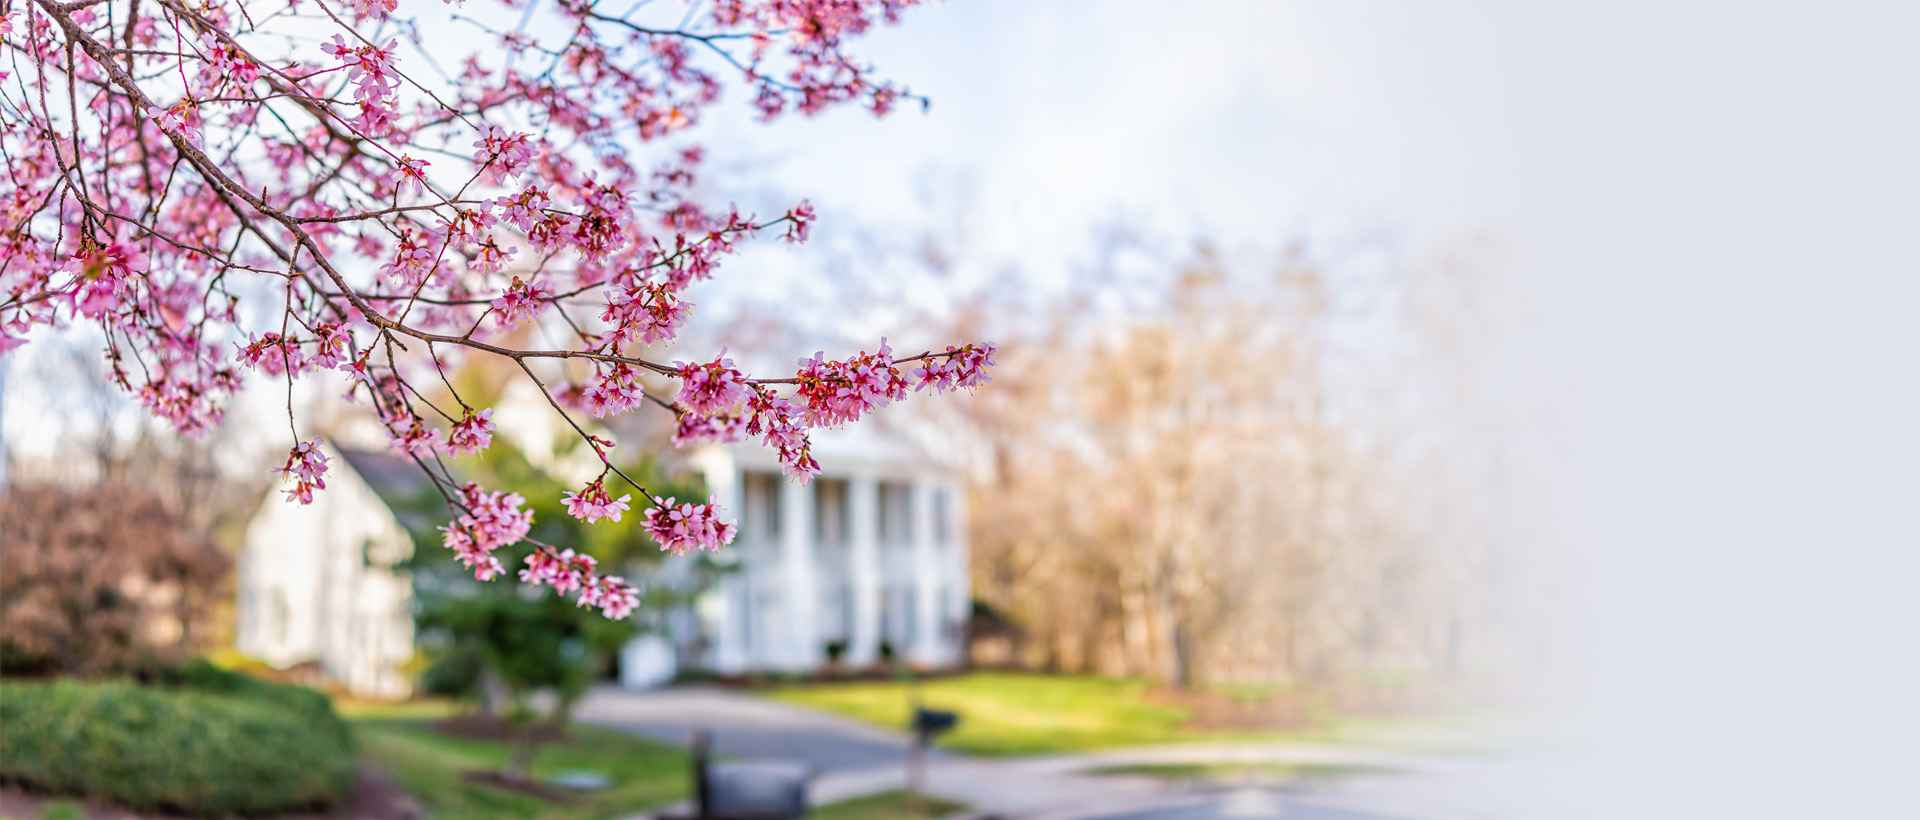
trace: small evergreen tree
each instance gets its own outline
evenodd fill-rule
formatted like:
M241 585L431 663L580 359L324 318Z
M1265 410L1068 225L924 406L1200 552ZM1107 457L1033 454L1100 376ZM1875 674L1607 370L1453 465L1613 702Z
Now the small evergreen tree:
M515 778L528 778L539 746L563 732L581 695L610 669L614 654L640 631L663 628L663 614L673 607L685 605L700 589L644 589L632 618L613 621L560 595L531 586L481 582L443 557L442 533L424 522L413 527L417 622L428 663L421 682L427 690L472 699L483 714L507 721L513 748L504 773ZM498 552L507 573L517 572L538 542L568 545L606 567L630 571L659 563L661 552L645 533L637 514L589 525L565 513L561 495L567 485L538 467L510 442L502 441L457 465L464 477L526 497L534 514L530 540ZM692 495L704 492L699 481L670 475L653 459L643 459L622 468L652 486ZM429 487L412 497L394 500L395 507L430 515L402 515L403 521L428 522L443 500Z

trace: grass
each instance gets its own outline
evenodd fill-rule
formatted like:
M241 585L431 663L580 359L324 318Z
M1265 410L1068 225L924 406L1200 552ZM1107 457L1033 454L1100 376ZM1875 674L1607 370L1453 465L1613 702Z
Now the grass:
M552 802L523 793L465 780L468 771L500 768L509 755L505 742L448 736L433 729L432 721L451 714L454 708L442 702L427 701L392 705L348 703L340 707L354 728L364 760L386 772L399 786L421 801L434 818L533 818L571 820L624 816L687 797L690 786L689 757L684 751L628 734L584 725L571 727L568 739L543 746L535 759L534 774L543 779L566 771L587 770L607 775L613 783L607 788L585 793L567 802Z
M1124 765L1096 768L1086 773L1097 775L1134 775L1174 781L1237 781L1254 780L1277 781L1326 781L1350 776L1376 774L1394 774L1400 770L1387 767L1354 764L1284 763L1239 762L1235 763L1173 763Z
M1293 730L1202 729L1188 726L1188 709L1149 697L1149 684L1142 680L1070 675L977 672L910 683L901 680L791 684L772 687L765 694L778 700L902 731L908 724L914 691L928 707L958 711L959 725L936 742L941 747L982 756L1011 756L1062 753L1181 742L1266 741L1290 740L1343 743L1408 751L1449 751L1473 734L1465 722L1397 719L1353 719L1328 712L1317 716L1312 725ZM1281 694L1277 687L1239 686L1224 693L1235 699L1260 699Z
M895 820L899 818L938 818L964 810L966 806L926 795L915 796L903 791L895 790L818 807L808 813L808 820Z
M53 801L43 805L41 811L41 820L86 820L87 816L83 805L77 802L69 801Z
M1149 700L1145 681L1094 677L982 672L927 680L913 684L897 681L803 684L776 687L768 693L779 700L896 729L906 727L911 712L910 685L928 707L956 710L961 716L957 728L940 739L941 747L982 755L1003 756L1065 752L1212 738L1221 735L1186 729L1186 710Z

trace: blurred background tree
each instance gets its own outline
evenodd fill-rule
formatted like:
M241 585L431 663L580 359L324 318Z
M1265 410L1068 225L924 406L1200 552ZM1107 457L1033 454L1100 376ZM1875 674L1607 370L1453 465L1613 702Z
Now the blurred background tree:
M13 485L0 495L0 532L5 532L4 572L0 572L0 665L8 674L97 675L146 671L185 658L206 643L208 635L194 627L221 598L233 559L154 491L125 482L70 486L42 483Z
M1435 259L1411 259L1372 239L1334 248L1295 247L1258 261L1218 255L1203 245L1182 260L1133 252L1122 234L1060 301L1022 307L1004 303L989 289L956 321L990 323L1004 364L993 388L931 413L949 413L980 442L970 502L974 595L1004 622L989 662L1029 668L1143 677L1202 701L1226 689L1294 692L1294 720L1321 706L1397 708L1484 698L1492 660L1514 647L1493 629L1495 606L1511 597L1514 579L1495 574L1488 549L1503 497L1498 442L1509 419L1492 414L1476 372L1488 353L1476 305L1490 285L1482 248L1466 243ZM1108 297L1121 279L1140 300L1115 304Z

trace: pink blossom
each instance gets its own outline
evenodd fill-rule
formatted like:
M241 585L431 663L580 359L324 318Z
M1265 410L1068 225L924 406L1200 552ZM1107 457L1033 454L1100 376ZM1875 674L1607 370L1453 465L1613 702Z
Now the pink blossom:
M528 555L519 574L520 581L531 586L549 586L559 595L575 594L577 606L600 608L604 617L619 621L629 616L638 603L638 593L628 582L619 577L598 574L596 559L569 549L556 549L542 545Z
M431 163L407 155L400 158L397 166L389 180L396 190L403 195L410 192L416 194L424 190L427 183L425 170Z
M706 442L730 442L739 440L745 432L746 418L739 415L708 416L687 410L679 415L672 441L677 446Z
M579 600L580 606L598 606L601 610L603 617L612 620L625 620L639 604L638 591L620 577L603 575L598 577L591 596L584 589Z
M803 200L787 212L786 216L789 221L785 238L788 242L803 243L809 238L812 223L815 218L813 207L809 201Z
M75 301L75 309L82 316L99 319L118 306L120 301L137 269L145 266L144 256L132 245L116 241L81 254L78 258L80 268L76 275L80 283Z
M535 154L531 136L525 134L508 132L495 125L489 124L481 127L480 136L473 144L475 164L487 167L494 180L499 181L522 172L532 160Z
M969 344L962 347L949 346L944 353L930 355L914 373L916 380L914 390L924 390L930 387L938 393L957 388L969 388L991 381L984 371L995 363L992 358L997 349L991 344Z
M604 370L599 381L585 390L581 401L594 417L604 417L626 412L644 400L643 386L639 379L639 373L627 364L618 364Z
M647 510L644 517L644 529L661 547L663 551L677 555L696 549L716 551L733 540L735 533L735 525L720 520L718 507L710 501L702 504L676 503L676 499L653 497L655 506Z
M499 549L517 543L525 537L531 526L533 515L531 511L521 509L525 499L517 494L488 491L471 482L460 487L458 498L462 511L451 524L442 527L443 543L481 581L491 580L503 571L501 563L493 553Z
M685 317L687 305L670 283L643 282L624 287L617 293L609 293L607 305L601 316L602 320L615 325L608 335L609 342L617 349L635 339L642 344L654 344L672 339Z
M556 593L563 594L576 591L593 583L597 579L596 560L591 556L575 553L573 549L557 550L542 546L529 553L519 574L519 579L524 583L538 586L542 585L551 587Z
M389 425L389 444L395 451L414 458L429 459L434 455L436 444L436 436L416 417L407 414L403 419ZM397 400L394 405L399 406Z
M397 0L349 0L357 18L379 21L384 19L392 13L397 7Z
M437 260L444 247L444 238L432 230L419 230L410 227L401 229L392 257L380 270L395 286L410 290L425 284L436 265Z
M528 283L515 275L506 291L492 302L497 322L504 326L513 326L533 316L546 305L552 294L546 284L538 282Z
M568 492L562 499L570 515L590 524L604 517L618 523L629 506L630 495L623 495L616 499L612 498L605 489L601 479L596 479L578 493Z
M819 353L803 362L795 377L798 384L796 394L804 404L804 419L808 426L831 427L858 420L868 412L905 397L908 384L893 363L891 350L883 339L877 351L839 361L827 360Z
M313 441L300 441L291 448L286 463L276 472L295 477L295 487L284 491L290 501L297 501L303 505L311 504L313 500L313 491L327 487L323 477L327 469L328 458L320 449L318 443Z
M748 398L749 392L744 375L734 367L732 360L721 356L706 364L676 363L681 384L677 398L680 404L695 412L710 415L724 414L733 411Z
M280 376L290 372L297 374L303 369L305 360L296 342L277 333L269 332L243 346L240 351L240 358L248 365L269 376Z
M748 405L749 412L745 432L750 435L762 436L765 444L774 448L785 472L791 477L803 483L822 472L820 466L810 452L810 438L805 427L801 422L801 413L793 403L764 389L755 395Z
M348 352L352 337L343 324L336 322L324 322L314 326L313 352L307 357L306 364L311 367L330 369L338 368Z
M524 232L532 231L536 222L544 217L543 211L549 204L551 200L545 191L536 187L530 187L511 197L502 197L492 200L491 206L501 211L500 218Z
M517 249L511 246L501 247L493 236L489 235L480 241L474 253L470 267L474 271L484 273L499 273L517 254Z
M447 451L456 455L475 452L487 448L491 443L495 427L491 421L492 409L488 408L475 413L470 410L463 416L462 420L451 427L446 436Z

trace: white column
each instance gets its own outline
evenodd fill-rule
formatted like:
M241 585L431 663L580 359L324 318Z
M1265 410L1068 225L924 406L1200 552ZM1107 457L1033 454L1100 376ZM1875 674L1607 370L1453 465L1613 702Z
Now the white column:
M785 645L773 654L780 666L791 671L807 671L819 666L822 651L817 628L817 613L820 597L816 582L812 538L813 489L811 485L783 479L780 494L783 529L781 535L782 572L781 579L782 612L785 617Z
M747 619L753 615L750 610L739 604L749 598L749 581L744 571L725 575L697 604L696 616L702 629L712 635L712 644L701 662L720 674L735 674L745 671L747 666ZM743 476L731 456L721 448L715 447L701 451L696 457L696 463L715 502L721 506L723 518L738 525L743 524L746 511ZM739 561L744 558L740 551L748 547L746 539L737 537L735 544L726 548L722 555L726 560Z
M878 542L879 503L877 482L871 476L855 476L848 483L849 547L849 563L852 622L849 626L848 664L857 667L872 664L877 660L881 632L880 613L881 559Z
M939 578L942 573L936 553L934 530L933 493L936 485L925 481L916 481L912 486L911 523L911 541L914 587L914 632L909 658L920 664L940 664L940 610L937 599Z
M971 604L966 496L959 485L947 485L946 490L948 502L948 518L946 524L945 554L953 591L951 600L947 605L951 623L965 625L971 615ZM965 661L966 648L964 631L953 636L953 645L949 647L949 662L957 664Z

